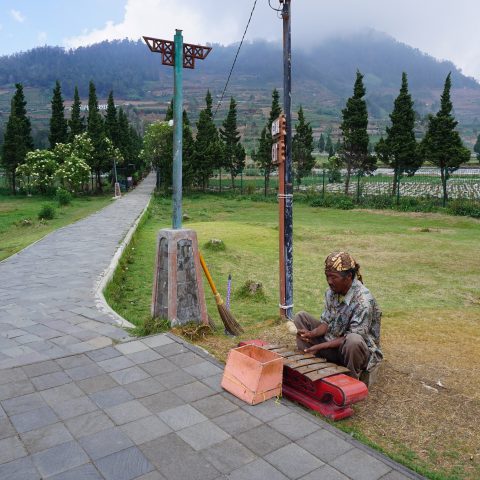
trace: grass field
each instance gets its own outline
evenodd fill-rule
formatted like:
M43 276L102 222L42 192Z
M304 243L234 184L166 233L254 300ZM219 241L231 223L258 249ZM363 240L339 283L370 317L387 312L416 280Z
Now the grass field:
M55 200L37 196L32 197L0 195L0 261L26 247L52 231L76 221L106 206L111 200L111 193L104 196L81 197L72 199L72 204L60 208ZM47 221L39 221L37 216L43 204L51 204L57 207L55 219Z
M330 251L340 249L350 250L360 264L365 283L374 294L383 310L382 345L385 356L378 383L372 388L368 400L357 406L355 416L336 425L432 479L480 479L480 390L480 293L480 224L478 220L435 214L413 214L379 211L346 211L314 208L296 203L294 211L294 288L295 312L304 309L320 315L326 284L323 273L323 260ZM294 342L278 317L278 251L277 208L274 203L256 202L212 195L198 195L185 198L184 211L190 219L184 226L196 230L201 247L212 237L225 241L226 250L215 252L203 248L205 257L221 293L225 297L228 273L233 277L232 311L246 330L244 338L259 337L269 341ZM156 234L159 229L170 225L170 201L158 197L152 204L148 216L128 249L112 282L107 289L107 299L120 314L138 326L149 320ZM219 333L196 341L224 361L229 348L238 342ZM246 280L261 282L265 293L265 300L246 299L237 295ZM220 324L210 291L205 290L209 314Z

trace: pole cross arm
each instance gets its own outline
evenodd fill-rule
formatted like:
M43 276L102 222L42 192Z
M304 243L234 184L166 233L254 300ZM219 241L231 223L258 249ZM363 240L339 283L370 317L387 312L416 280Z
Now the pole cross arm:
M153 52L162 54L162 64L170 66L174 66L174 56L175 50L173 41L166 40L143 36L143 38L150 50ZM195 59L204 60L213 48L205 46L190 44L183 44L183 68L195 69Z

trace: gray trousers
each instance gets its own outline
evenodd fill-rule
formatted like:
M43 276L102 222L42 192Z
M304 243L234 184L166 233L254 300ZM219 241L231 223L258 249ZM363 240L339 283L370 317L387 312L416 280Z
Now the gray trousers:
M323 349L317 353L317 356L325 358L329 361L347 367L350 371L352 377L358 379L362 371L366 369L370 354L367 346L361 335L354 333L348 333L343 343L340 347ZM321 322L308 313L303 311L296 314L294 318L294 323L298 329L304 329L310 331L319 326ZM326 341L324 337L318 337L311 339L311 343L305 341L297 335L297 346L302 351L316 344L324 343Z

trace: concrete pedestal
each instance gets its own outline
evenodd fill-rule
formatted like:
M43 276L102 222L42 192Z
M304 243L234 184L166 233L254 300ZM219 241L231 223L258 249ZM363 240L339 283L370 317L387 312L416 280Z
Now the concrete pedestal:
M183 325L189 322L194 322L208 324L207 314L202 279L202 271L199 259L196 233L192 230L182 229L163 229L159 231L158 238L151 311L153 317L165 318L170 321L171 326Z

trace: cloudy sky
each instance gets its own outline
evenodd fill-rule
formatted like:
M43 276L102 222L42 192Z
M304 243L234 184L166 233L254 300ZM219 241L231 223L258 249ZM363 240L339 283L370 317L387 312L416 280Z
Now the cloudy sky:
M175 28L183 28L185 41L189 43L232 43L240 40L254 0L4 0L0 0L0 55L13 53L46 44L73 47L94 43L105 39L124 38L138 38L143 35L172 39ZM399 40L438 58L451 60L468 75L480 80L480 44L477 33L480 14L480 0L356 0L292 0L292 41L294 45L310 45L332 34L344 34L358 29L373 28L387 33ZM259 38L277 41L281 39L281 22L268 5L268 0L257 0L257 5L247 37L248 41ZM278 7L278 0L270 0L272 6Z

